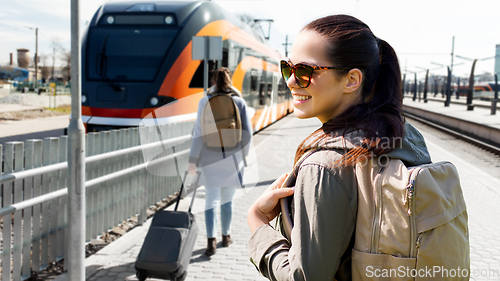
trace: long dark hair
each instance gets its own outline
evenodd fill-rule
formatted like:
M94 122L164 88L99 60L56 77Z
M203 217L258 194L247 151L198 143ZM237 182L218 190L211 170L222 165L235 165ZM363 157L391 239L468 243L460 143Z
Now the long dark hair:
M404 134L404 120L402 116L402 102L401 75L398 61L395 51L388 43L376 37L367 25L358 19L347 15L334 15L318 19L308 24L303 30L315 31L329 40L329 44L326 48L326 56L330 63L351 69L358 68L363 73L362 90L362 102L352 106L339 115L325 123L300 144L296 152L295 163L309 149L320 146L322 142L329 138L340 135L344 136L348 132L354 130L363 130L364 138L359 146L345 154L339 162L345 165L352 165L359 162L365 156L377 156L391 151L398 147ZM346 75L350 70L336 70L338 75Z
M214 71L213 78L217 92L232 92L241 97L240 94L232 89L231 74L228 68L224 67L220 67L220 68Z

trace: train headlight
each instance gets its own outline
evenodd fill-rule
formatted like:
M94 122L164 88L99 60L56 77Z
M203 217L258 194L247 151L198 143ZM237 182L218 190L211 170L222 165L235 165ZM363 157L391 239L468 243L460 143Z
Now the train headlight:
M113 24L114 22L114 17L112 16L108 16L107 19L107 23L109 24Z
M159 101L158 98L154 97L153 96L150 100L150 103L152 106L156 106L157 105Z
M81 98L81 103L84 104L85 103L87 99L86 95L82 95Z
M165 19L165 23L168 24L172 24L174 21L173 17L169 15L170 16L166 16Z

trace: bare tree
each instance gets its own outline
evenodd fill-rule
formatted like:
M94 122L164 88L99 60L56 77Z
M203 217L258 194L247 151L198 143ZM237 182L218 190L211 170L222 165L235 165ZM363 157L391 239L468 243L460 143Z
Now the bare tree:
M39 57L41 66L40 65L41 70L42 80L46 81L47 80L49 79L51 71L48 65L49 55L45 54L41 54Z
M69 81L71 77L71 51L66 51L68 50L63 49L60 57L63 63L62 67L62 73L64 81Z
M255 29L256 27L256 22L254 21L255 17L249 14L243 13L238 13L240 14L236 14L236 17L246 24L250 26L250 27Z
M236 17L249 26L259 34L261 34L267 41L269 38L271 29L271 24L273 20L269 19L258 19L258 20L252 15L244 13L239 13L241 14L236 14ZM266 35L266 33L263 28L261 22L267 22L268 24L269 30Z

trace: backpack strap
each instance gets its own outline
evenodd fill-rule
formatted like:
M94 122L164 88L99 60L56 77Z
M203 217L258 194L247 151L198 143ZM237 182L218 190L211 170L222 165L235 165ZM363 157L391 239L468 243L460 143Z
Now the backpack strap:
M290 187L294 185L297 177L300 166L309 156L316 152L325 149L319 148L315 149L312 149L303 154L299 160L297 162L292 169L292 173L289 174L285 183L281 188L289 186ZM290 184L294 184L292 185L286 185L287 181Z
M291 239L291 233L293 226L293 220L292 213L291 204L293 200L293 195L288 197L280 198L281 216L280 215L282 231L283 230L286 238L291 242L290 237ZM306 153L304 153L294 166L291 173L287 177L284 182L281 188L295 186L296 181L300 166L309 156L316 152L322 150L326 150L323 148L319 148L310 150Z

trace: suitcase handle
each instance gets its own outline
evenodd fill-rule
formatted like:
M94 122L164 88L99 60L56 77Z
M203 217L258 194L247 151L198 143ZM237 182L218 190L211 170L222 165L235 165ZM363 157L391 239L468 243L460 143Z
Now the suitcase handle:
M182 193L184 189L184 184L186 180L188 173L188 171L186 171L183 179L179 193L174 211L177 211L181 198ZM193 192L192 200L191 201L188 212L191 213L191 211L194 201L196 193L197 187L198 187L198 183L201 173L200 171L196 171L197 175L195 183L195 188Z

